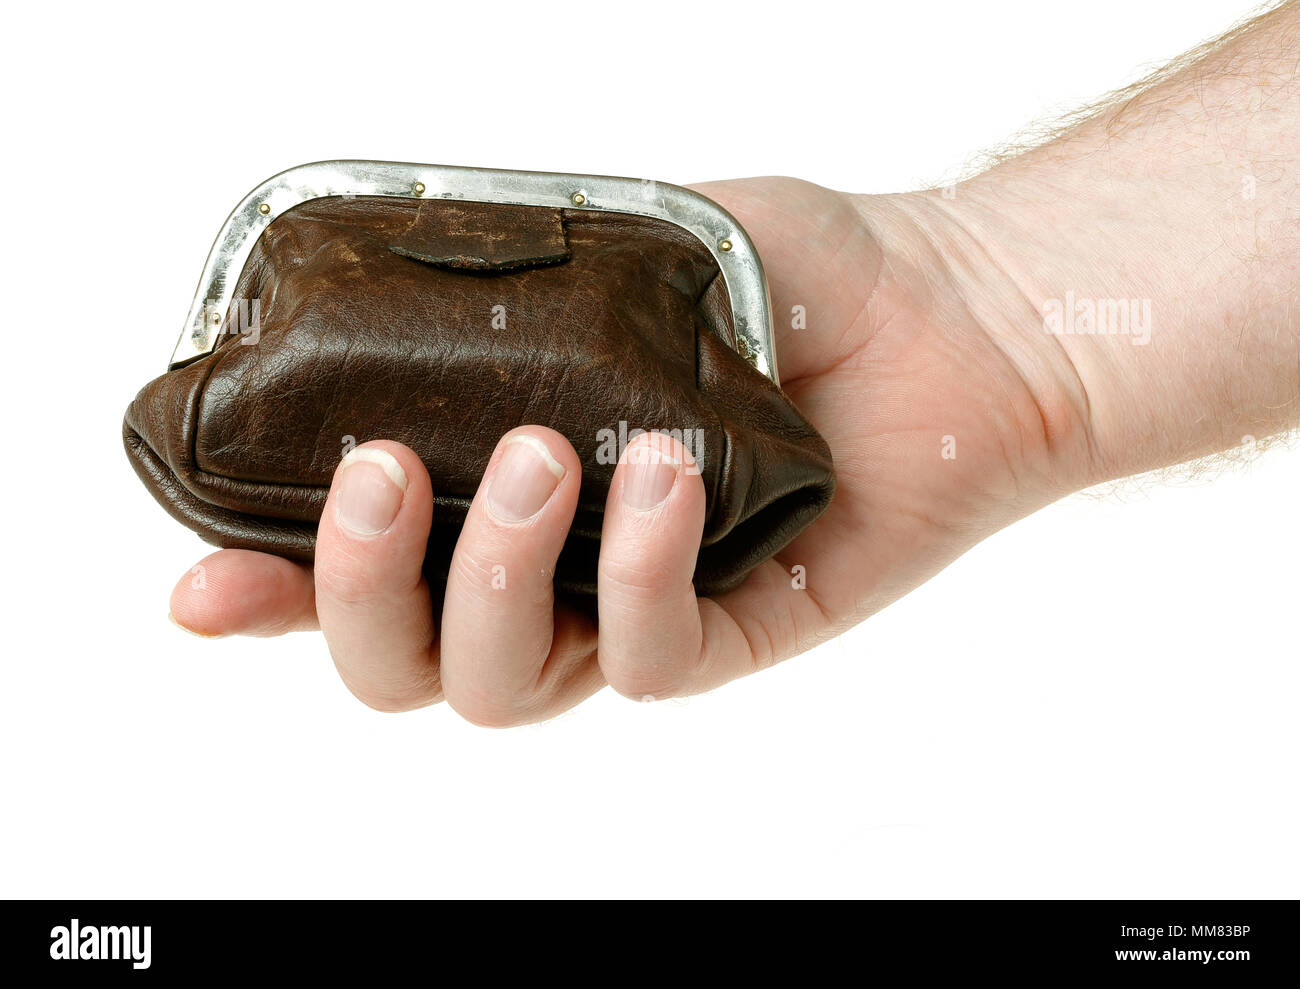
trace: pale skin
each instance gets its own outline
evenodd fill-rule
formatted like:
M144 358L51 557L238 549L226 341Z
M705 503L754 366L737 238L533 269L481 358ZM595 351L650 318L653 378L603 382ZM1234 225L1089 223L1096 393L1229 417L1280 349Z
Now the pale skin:
M429 476L409 448L378 439L339 466L321 522L315 568L248 551L223 550L206 557L203 588L184 576L172 594L171 612L180 625L203 635L269 635L320 628L344 683L361 701L383 711L411 710L443 700L475 724L504 727L552 718L608 685L634 700L694 695L794 656L866 619L1003 526L1090 484L1199 457L1300 426L1300 67L1300 7L1288 3L1185 59L1145 89L1121 97L1040 147L1003 162L949 191L860 197L781 177L721 182L696 187L735 214L756 243L770 279L783 388L831 446L838 475L837 496L824 516L732 593L697 599L690 582L703 524L704 489L684 450L668 438L642 437L616 470L606 509L600 559L598 623L556 600L549 577L573 515L580 473L577 455L560 433L523 425L498 444L461 535L439 616L420 568L433 507ZM1044 308L1068 297L1151 301L1149 344L1125 334L1048 333ZM795 306L806 308L806 328L791 328Z

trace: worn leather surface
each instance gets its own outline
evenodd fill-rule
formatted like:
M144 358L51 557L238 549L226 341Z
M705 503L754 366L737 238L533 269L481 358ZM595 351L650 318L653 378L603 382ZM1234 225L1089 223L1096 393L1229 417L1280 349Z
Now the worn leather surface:
M568 259L569 255L562 211L558 209L527 209L497 204L446 202L418 209L412 223L390 243L390 249L399 254L439 266L486 271L503 271L545 263L557 263Z
M212 543L311 560L315 533L334 469L350 445L381 438L404 442L419 454L431 474L436 502L427 566L432 577L444 575L464 514L499 436L519 424L549 425L571 440L583 464L581 503L555 577L563 589L594 594L601 515L613 472L611 435L638 429L689 430L709 499L695 582L702 594L729 588L796 536L826 508L835 487L830 453L824 441L781 392L735 353L728 295L713 257L692 235L663 221L621 214L362 197L308 202L277 218L265 231L241 275L226 326L236 326L238 299L260 301L257 334L226 333L213 353L149 382L127 409L124 444L140 478L170 513Z

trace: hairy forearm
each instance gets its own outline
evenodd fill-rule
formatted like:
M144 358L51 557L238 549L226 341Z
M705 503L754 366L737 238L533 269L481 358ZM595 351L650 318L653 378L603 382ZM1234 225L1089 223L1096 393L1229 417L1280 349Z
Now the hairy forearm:
M1021 333L1041 333L1069 359L1088 424L1088 465L1082 480L1092 482L1175 463L1300 425L1300 3L1275 9L1117 97L1039 148L1011 157L945 195L928 194L927 209L946 215L1021 296L1014 305L1003 297L985 306L988 321L1025 319Z

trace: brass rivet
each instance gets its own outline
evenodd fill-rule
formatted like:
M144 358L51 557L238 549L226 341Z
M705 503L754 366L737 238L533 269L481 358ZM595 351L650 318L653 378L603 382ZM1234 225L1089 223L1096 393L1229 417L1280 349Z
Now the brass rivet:
M417 182L412 185L413 192L417 195L423 195L426 190L425 184L421 182Z
M263 203L258 206L259 212L263 215L267 215L271 212L271 208L268 203Z
M731 251L733 246L731 241L727 239L724 239L719 242L719 249L724 252L728 252Z
M215 311L211 313L211 321L215 324L220 323L221 317L219 313Z
M580 206L586 203L586 196L580 192L576 192L571 195L571 200L575 205Z

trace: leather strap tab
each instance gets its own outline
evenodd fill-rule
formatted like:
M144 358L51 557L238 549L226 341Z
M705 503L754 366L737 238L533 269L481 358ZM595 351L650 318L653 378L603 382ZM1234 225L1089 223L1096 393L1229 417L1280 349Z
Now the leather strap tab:
M441 267L482 271L504 271L564 261L570 257L561 210L551 208L437 200L421 202L413 223L389 246L394 253Z

